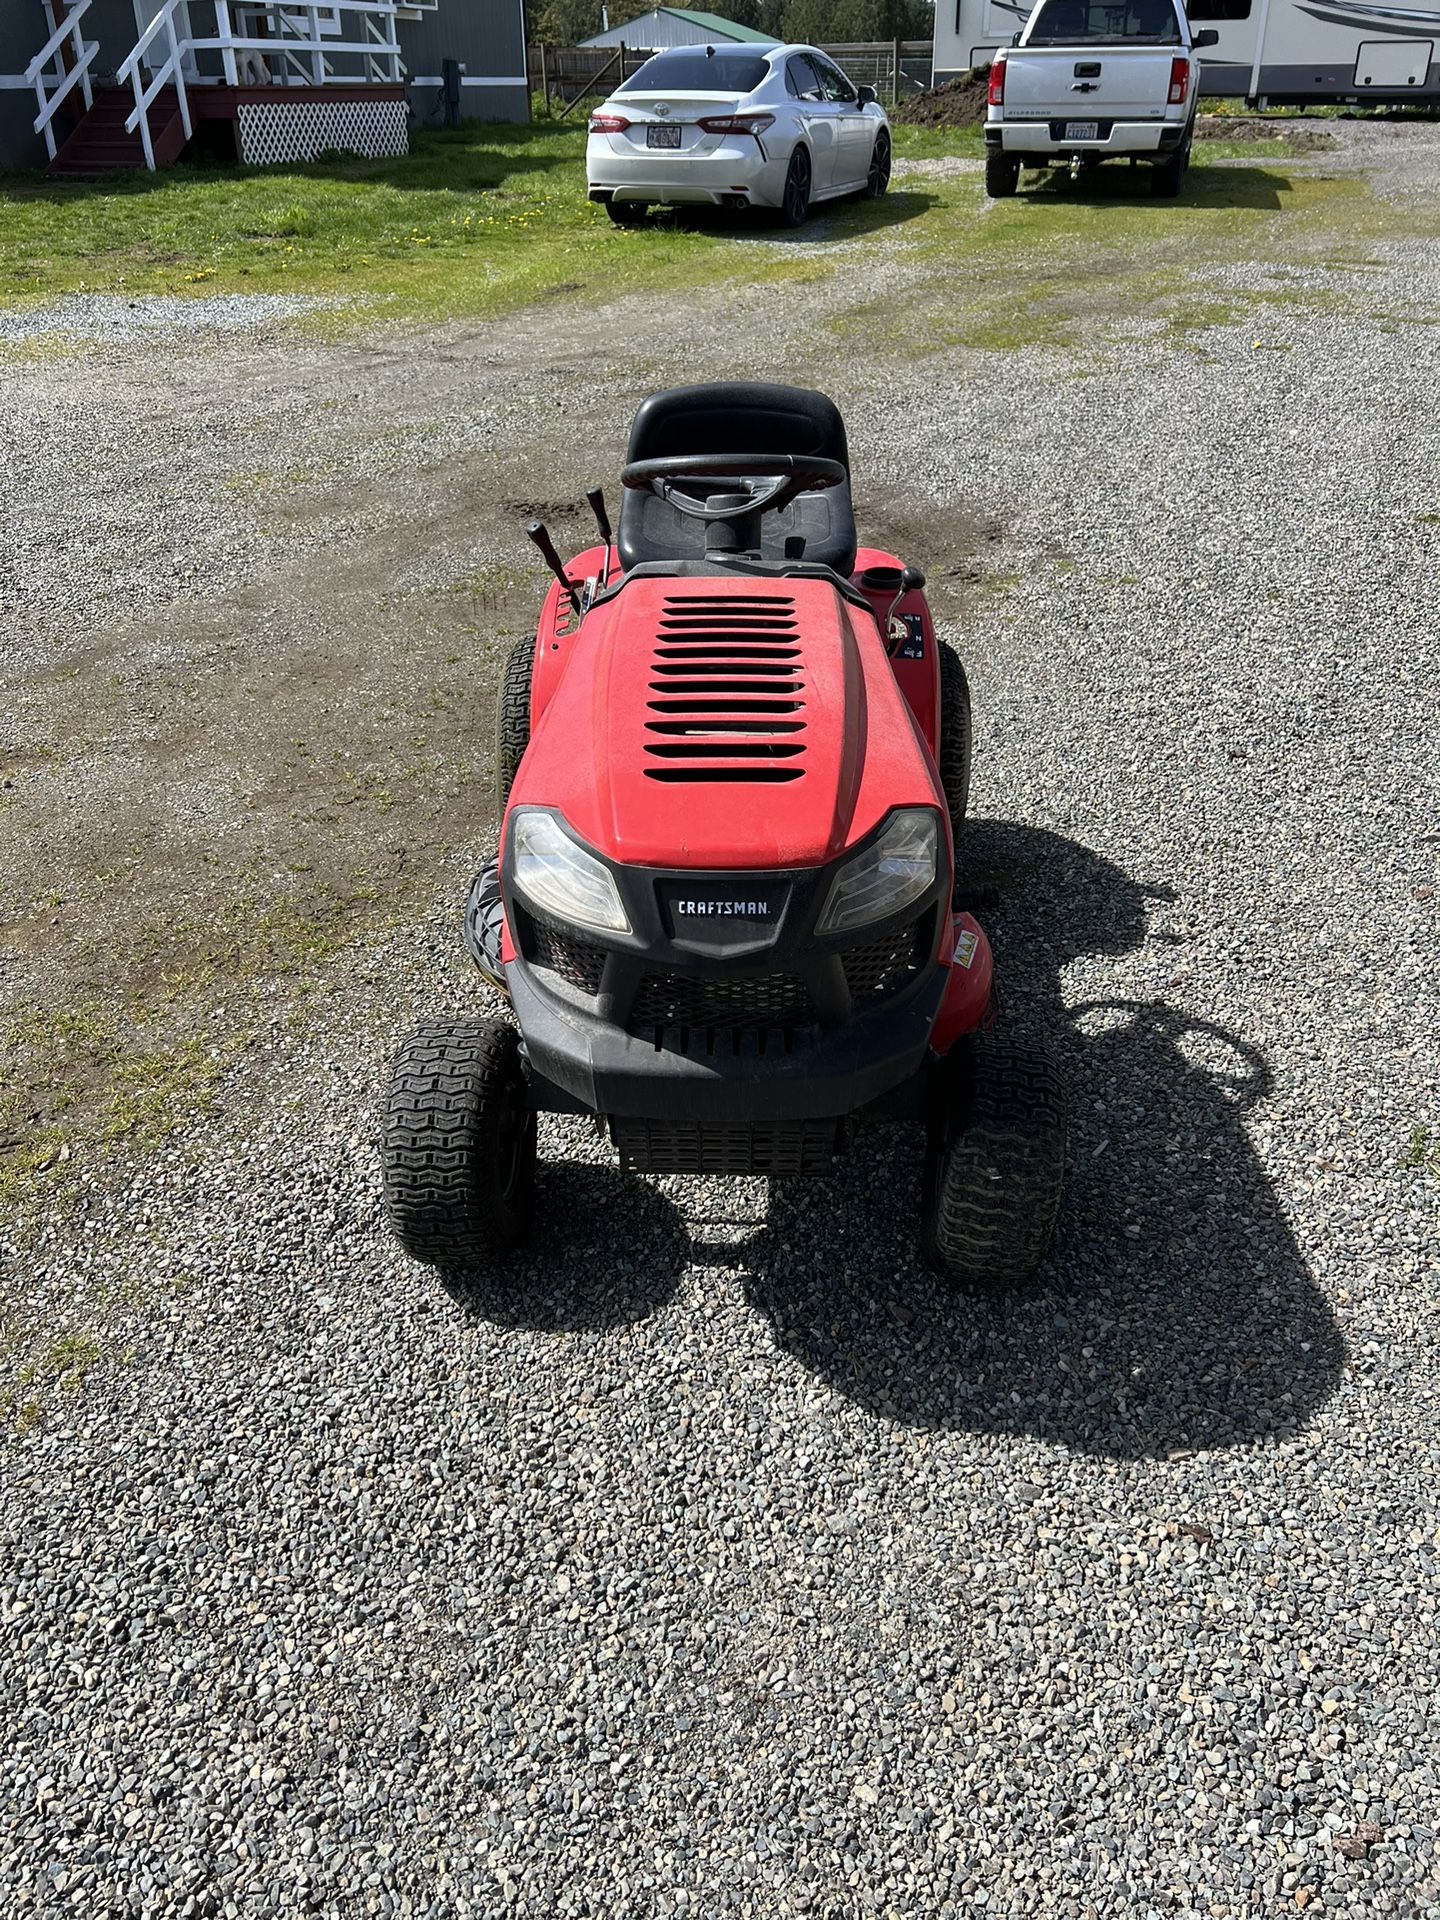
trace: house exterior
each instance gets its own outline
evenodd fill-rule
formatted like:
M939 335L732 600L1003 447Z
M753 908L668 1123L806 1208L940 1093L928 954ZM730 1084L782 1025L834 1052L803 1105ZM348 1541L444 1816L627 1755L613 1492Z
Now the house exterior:
M198 148L252 164L297 163L331 149L375 156L406 151L411 125L439 125L461 119L528 119L523 0L126 0L0 0L0 170L49 166L52 172L93 175L124 166L161 167Z
M657 7L616 27L610 28L583 41L583 47L623 46L640 50L658 51L666 48L723 43L751 43L772 46L777 44L775 37L743 26L708 12L668 7Z

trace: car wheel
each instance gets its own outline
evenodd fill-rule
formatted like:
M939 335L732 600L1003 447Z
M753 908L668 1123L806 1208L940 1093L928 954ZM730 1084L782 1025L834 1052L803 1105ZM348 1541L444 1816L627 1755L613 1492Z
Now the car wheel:
M1183 150L1172 159L1152 169L1151 186L1153 196L1160 198L1176 198L1179 194L1185 163Z
M1011 197L1016 193L1020 171L1019 161L997 152L988 152L985 161L985 187L987 195L992 198Z
M808 151L802 146L797 146L792 155L786 177L779 211L781 225L793 229L802 226L808 216L812 183L812 169Z
M618 225L630 227L642 225L645 221L648 210L646 203L628 200L618 200L613 197L605 202L607 212L612 222Z
M1061 1082L1048 1056L1038 1047L975 1037L961 1044L947 1060L933 1118L924 1177L923 1239L927 1259L943 1276L960 1285L987 1289L1015 1285L1031 1277L1049 1245L1059 1205L1065 1162L1065 1109Z
M874 143L866 184L867 197L879 199L886 191L891 177L892 157L890 136L886 129L880 128Z
M536 1117L529 1100L517 1033L499 1022L453 1022L424 1026L403 1045L394 1063L384 1117L383 1164L385 1195L391 1227L402 1247L416 1259L440 1267L480 1267L502 1258L525 1241L533 1217L536 1162Z

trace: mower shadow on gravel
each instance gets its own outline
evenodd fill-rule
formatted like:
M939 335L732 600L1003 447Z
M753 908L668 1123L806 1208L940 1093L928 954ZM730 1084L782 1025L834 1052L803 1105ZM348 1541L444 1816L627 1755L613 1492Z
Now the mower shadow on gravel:
M615 1167L560 1159L541 1162L534 1232L525 1250L491 1271L445 1270L439 1276L447 1295L468 1314L507 1328L549 1332L592 1332L622 1327L646 1319L669 1302L692 1258L689 1236L673 1204L651 1184L621 1175Z
M1245 1133L1245 1115L1270 1089L1270 1069L1257 1049L1160 1001L1132 1001L1068 1011L1061 997L1062 969L1082 957L1188 944L1187 935L1146 930L1146 899L1169 901L1078 844L1041 830L979 821L966 830L965 880L1001 888L994 939L1006 983L1006 1019L1052 1038L1069 1083L1070 1135L1066 1192L1055 1246L1029 1289L988 1297L942 1288L921 1264L913 1232L921 1173L915 1133L899 1126L860 1137L834 1178L773 1186L767 1223L745 1249L747 1297L770 1320L777 1344L868 1412L913 1427L1035 1436L1108 1458L1162 1457L1175 1450L1240 1446L1300 1430L1337 1388L1346 1356L1340 1333L1288 1227L1270 1181ZM1197 970L1207 962L1203 932L1193 952Z

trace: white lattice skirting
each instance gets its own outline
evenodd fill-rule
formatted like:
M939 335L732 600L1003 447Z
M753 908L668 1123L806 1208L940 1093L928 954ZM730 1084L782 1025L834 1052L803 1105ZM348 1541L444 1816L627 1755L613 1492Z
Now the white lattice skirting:
M405 100L347 101L249 104L238 107L239 156L245 165L263 166L309 160L330 150L374 158L402 155L408 152L408 108Z

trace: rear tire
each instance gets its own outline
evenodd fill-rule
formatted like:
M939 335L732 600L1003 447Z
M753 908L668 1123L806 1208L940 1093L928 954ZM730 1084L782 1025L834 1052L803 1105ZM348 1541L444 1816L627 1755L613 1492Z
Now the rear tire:
M883 126L877 133L873 148L865 189L867 197L875 199L883 196L889 185L892 168L892 151L889 133Z
M1182 178L1188 159L1188 154L1183 150L1166 163L1152 168L1151 183L1152 196L1159 198L1172 199L1179 197Z
M803 225L808 217L813 175L808 151L802 146L797 146L792 154L785 181L779 213L779 222L783 227L794 230Z
M1020 162L999 152L987 152L985 162L985 187L987 195L992 198L1013 197L1017 190L1020 172Z
M394 1062L384 1116L383 1165L386 1204L392 1230L402 1247L415 1259L440 1267L478 1267L494 1262L523 1243L531 1226L535 1194L536 1118L530 1106L516 1031L497 1022L443 1022L424 1026L404 1043Z
M636 227L644 224L648 210L647 203L611 198L605 202L606 210L611 221L619 226Z
M1057 1072L1043 1049L1014 1042L974 1038L958 1046L947 1065L926 1161L923 1233L926 1257L945 1277L962 1286L997 1288L1013 1286L1031 1277L1052 1237L1063 1178L1065 1152L1064 1096Z
M531 684L535 647L533 639L525 638L516 643L508 656L497 697L496 716L496 791L499 810L503 815L520 761L529 743Z
M939 680L938 769L950 819L953 840L958 847L967 814L973 751L973 725L970 693L964 667L957 654L946 644L938 645Z

